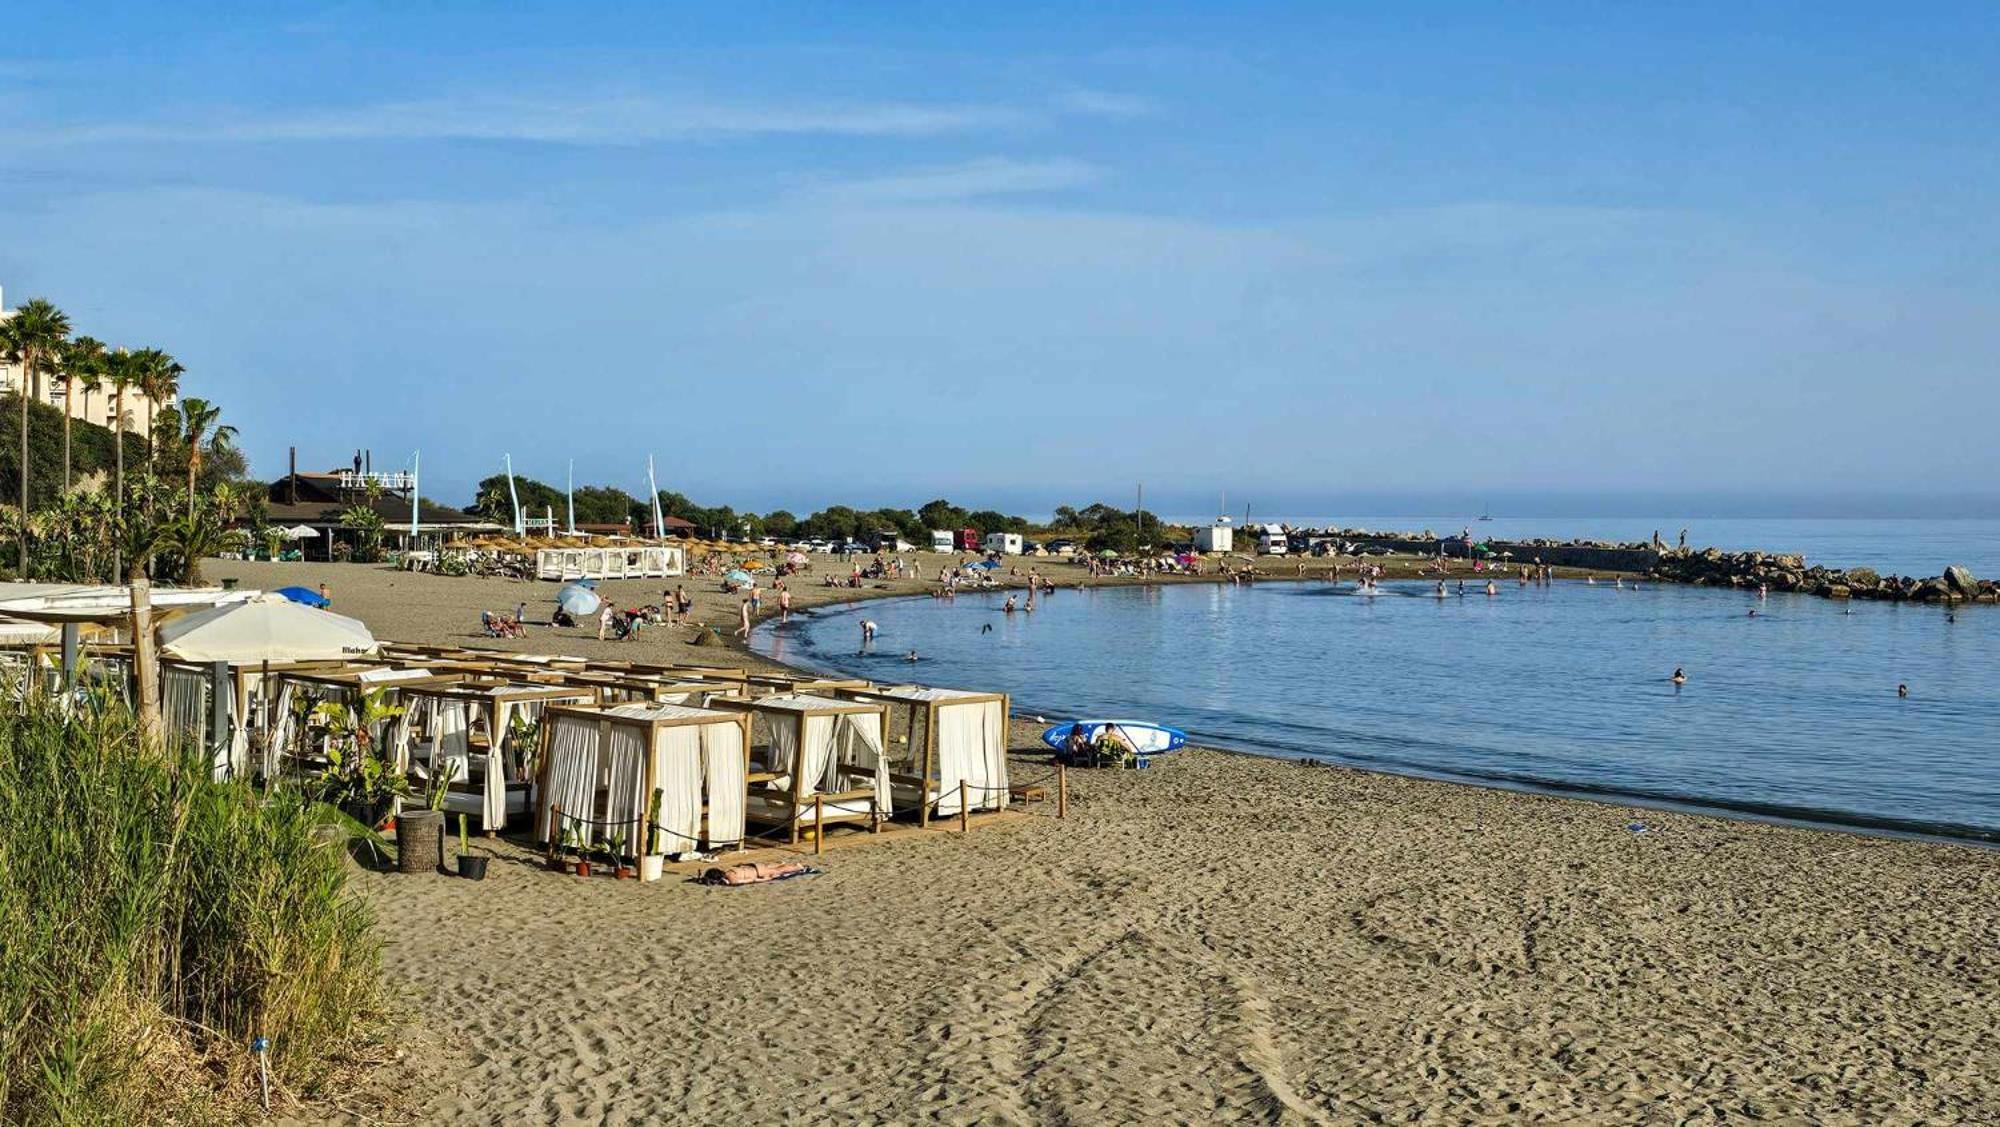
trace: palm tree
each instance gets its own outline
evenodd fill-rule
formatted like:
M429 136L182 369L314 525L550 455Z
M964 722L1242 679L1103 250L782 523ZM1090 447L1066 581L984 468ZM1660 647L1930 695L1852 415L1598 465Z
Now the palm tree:
M29 399L39 374L60 356L71 327L67 316L47 300L37 298L25 302L8 321L0 324L0 334L4 334L6 352L22 365L22 385L20 391L19 431L20 435L19 493L22 518L19 539L19 564L24 577L28 568L29 456Z
M65 390L63 424L63 488L65 493L70 489L72 474L71 435L74 412L74 396L80 380L86 389L98 387L107 351L103 343L89 336L79 336L69 343L62 356L62 372Z
M124 498L125 400L127 391L138 383L139 371L139 355L120 348L105 358L105 379L113 389L115 404L112 426L115 451L115 476L114 497L122 508Z
M149 473L153 468L156 448L154 418L167 401L178 393L180 377L185 373L184 367L162 350L147 348L134 354L137 365L136 388L152 402L147 435L147 459Z
M211 452L227 449L230 440L237 432L235 427L218 424L220 408L203 399L191 397L181 403L183 430L181 437L188 449L188 510L191 521L193 517L196 497L196 483L203 459L203 440L207 438Z

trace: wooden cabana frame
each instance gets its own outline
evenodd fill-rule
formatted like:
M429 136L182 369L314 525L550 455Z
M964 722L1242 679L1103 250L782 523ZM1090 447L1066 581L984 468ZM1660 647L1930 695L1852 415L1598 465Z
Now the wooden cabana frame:
M423 668L402 667L392 663L370 661L339 666L331 669L307 668L275 671L265 689L269 699L264 740L263 770L267 779L281 774L285 757L300 758L288 745L297 734L291 727L296 722L290 702L294 695L303 694L358 710L365 694L381 688L392 704L404 690L455 683L464 678ZM403 739L394 729L409 723L407 713L390 721L390 730L376 733L376 746L396 746Z
M809 782L799 760L808 746L809 720L822 717L839 723L841 718L865 715L875 717L877 753L887 720L887 707L879 703L805 695L746 698L718 698L711 707L741 711L763 719L773 739L765 745L763 769L753 767L746 816L754 821L788 826L791 843L798 843L800 822L811 816L814 834L822 834L827 824L862 823L877 831L891 812L887 776L880 765L833 762L824 774L868 778L870 786L821 790L818 782ZM790 762L774 762L780 729L789 732ZM762 792L755 789L758 783L768 784ZM782 780L787 786L772 786Z
M891 784L915 791L919 806L918 825L927 827L934 811L941 815L959 813L956 780L946 781L941 778L940 746L941 715L946 709L998 705L999 779L984 778L977 785L980 794L967 793L965 805L970 810L1004 810L1010 797L1006 776L1007 727L1012 710L1009 694L946 689L917 685L838 689L840 698L880 703L887 711L883 727L885 749L891 746L892 723L900 717L915 773L891 772Z
M702 847L743 849L751 764L752 717L746 712L646 702L633 702L607 707L556 705L545 709L537 783L542 799L535 821L535 839L545 844L560 841L561 822L587 827L584 833L593 842L622 826L633 857L658 857ZM692 726L731 729L736 748L700 749L699 794L677 794L672 806L683 815L693 812L692 825L670 826L663 763L662 733ZM558 777L581 768L565 760L572 752L558 745L565 725L584 725L595 731L586 812L563 807L565 797L575 802L580 783L578 776ZM637 780L614 778L613 734L621 730L636 739L642 749ZM655 793L661 794L661 821L652 823ZM620 786L632 782L624 801L619 798Z
M466 711L466 729L457 735L464 741L465 774L448 782L443 808L446 813L479 814L482 832L490 835L503 829L511 816L524 816L534 801L534 770L516 770L509 760L511 754L524 764L539 752L539 745L526 749L514 747L512 718L524 710L544 713L551 705L593 703L597 694L589 688L502 681L469 680L411 686L398 693L410 721L397 726L399 741L395 749L395 768L407 774L419 770L412 760L418 709L424 709L426 723L439 723L445 706L456 706ZM421 769L426 781L436 778L435 749ZM479 725L484 726L485 744L482 750L476 739ZM433 729L429 742L435 748L443 734Z

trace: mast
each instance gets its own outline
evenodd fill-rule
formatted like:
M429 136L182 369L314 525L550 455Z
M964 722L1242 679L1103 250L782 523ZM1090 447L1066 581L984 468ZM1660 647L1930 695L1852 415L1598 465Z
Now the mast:
M409 536L411 550L415 550L417 543L419 524L420 490L420 451L413 452L411 482L411 506Z
M649 453L647 464L648 480L655 539L664 538L663 514L660 505L653 456Z
M520 506L513 473L511 466L511 454L503 454L513 516L513 529L516 535L525 535L525 528L524 519Z
M574 463L572 458L568 464L566 483L566 507L567 535L575 536L576 531L574 515L573 490Z

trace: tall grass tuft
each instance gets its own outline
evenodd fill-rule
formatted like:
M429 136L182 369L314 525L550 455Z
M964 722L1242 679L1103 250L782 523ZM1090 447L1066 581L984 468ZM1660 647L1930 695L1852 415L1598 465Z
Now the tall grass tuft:
M315 806L296 794L261 795L246 785L212 781L198 748L141 752L134 721L123 709L65 711L40 698L0 701L0 1123L83 1123L231 1117L256 1088L252 1036L268 1038L273 1083L279 1092L313 1092L366 1038L381 979L371 913L345 887L347 864L339 836L321 832Z

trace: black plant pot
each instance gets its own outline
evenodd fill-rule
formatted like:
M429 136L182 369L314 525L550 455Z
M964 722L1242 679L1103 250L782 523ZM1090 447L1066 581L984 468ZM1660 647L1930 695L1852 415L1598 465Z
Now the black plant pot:
M474 880L485 880L489 858L485 856L477 856L461 853L457 858L459 875Z

